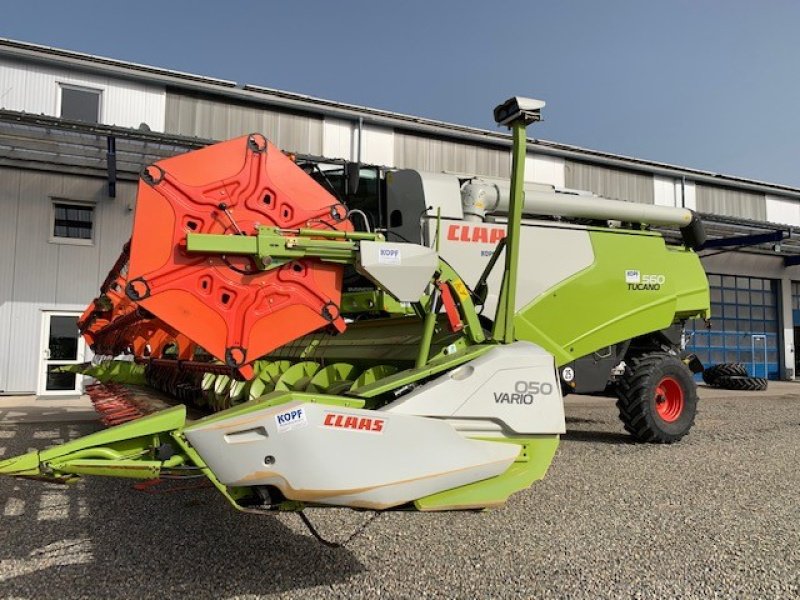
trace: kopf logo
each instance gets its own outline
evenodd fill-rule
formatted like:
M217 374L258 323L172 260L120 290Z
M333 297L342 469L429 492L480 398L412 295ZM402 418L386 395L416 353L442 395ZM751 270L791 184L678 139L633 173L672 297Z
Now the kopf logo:
M277 430L281 433L306 426L308 422L306 414L302 407L298 407L275 415L275 419Z
M380 264L395 265L401 264L401 252L399 248L387 247L383 247L379 248L378 257L378 261Z

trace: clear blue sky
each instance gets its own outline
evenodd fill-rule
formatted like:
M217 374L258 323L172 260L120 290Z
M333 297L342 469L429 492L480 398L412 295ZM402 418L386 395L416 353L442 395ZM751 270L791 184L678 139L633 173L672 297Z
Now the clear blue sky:
M491 129L491 108L509 95L528 95L546 100L545 121L531 131L535 137L725 173L799 186L800 108L800 1L681 0L488 1L260 1L219 1L49 2L8 0L2 3L1 36L118 58Z

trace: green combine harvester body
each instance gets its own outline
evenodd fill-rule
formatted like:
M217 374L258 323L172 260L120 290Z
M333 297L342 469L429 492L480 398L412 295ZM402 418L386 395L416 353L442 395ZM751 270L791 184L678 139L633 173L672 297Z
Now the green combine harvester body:
M157 163L143 172L132 240L79 325L100 359L81 371L101 381L89 393L112 427L56 447L0 461L0 475L65 482L89 475L168 481L205 476L238 509L246 511L298 510L307 505L379 509L411 507L421 510L481 509L498 505L544 476L565 430L563 393L617 393L622 424L640 441L670 443L681 439L693 425L697 399L688 357L681 350L682 327L687 319L709 317L708 282L693 247L702 242L702 226L690 210L640 206L524 185L525 127L538 119L544 103L515 97L495 110L496 120L514 132L511 183L457 179L455 203L417 220L400 219L385 231L355 231L347 210L261 137L255 134ZM168 393L182 404L142 417L112 386L144 384ZM418 204L428 207L428 190L402 200L410 187L424 184L424 174L398 171L388 183L401 210L420 216ZM685 244L669 245L649 225L680 227ZM189 421L186 404L207 414ZM451 185L453 175L430 175ZM230 167L233 176L214 171Z
M588 232L595 258L592 265L550 289L519 309L514 319L516 338L535 342L554 355L559 366L620 342L665 329L683 320L709 314L709 294L707 278L696 254L684 248L667 246L660 235L647 232L626 233L622 234L599 230ZM640 272L638 283L625 281L625 273L630 270ZM620 270L620 264L633 268Z

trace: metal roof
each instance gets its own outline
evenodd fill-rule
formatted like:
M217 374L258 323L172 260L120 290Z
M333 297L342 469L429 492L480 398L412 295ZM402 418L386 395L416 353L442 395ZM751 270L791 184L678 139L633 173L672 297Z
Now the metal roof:
M0 38L0 55L70 68L190 90L293 110L311 113L320 113L341 119L354 120L362 119L366 122L429 135L453 138L506 147L512 142L509 134L358 105L345 103L249 84L238 85L232 81L193 74L3 38ZM545 140L529 138L529 149L537 153L553 155L579 161L602 164L622 169L635 170L676 178L685 177L695 182L792 197L800 200L800 188L606 152Z
M93 55L85 53L25 42L0 37L0 54L12 55L22 58L33 58L32 53L43 59L50 58L44 61L62 64L64 59L84 61L89 64L120 68L142 74L161 75L189 81L198 81L226 87L236 87L236 82L152 66Z

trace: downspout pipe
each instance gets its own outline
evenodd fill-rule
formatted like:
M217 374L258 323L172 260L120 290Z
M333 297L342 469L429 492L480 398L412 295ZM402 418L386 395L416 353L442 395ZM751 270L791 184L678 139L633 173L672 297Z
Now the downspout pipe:
M520 97L513 97L494 109L495 122L510 128L512 132L512 159L511 184L506 232L506 244L504 268L498 303L498 307L491 338L497 342L508 344L513 343L515 334L514 327L517 276L519 267L519 249L522 217L524 201L524 174L527 146L526 129L529 124L541 120L541 109L546 105L543 101Z

